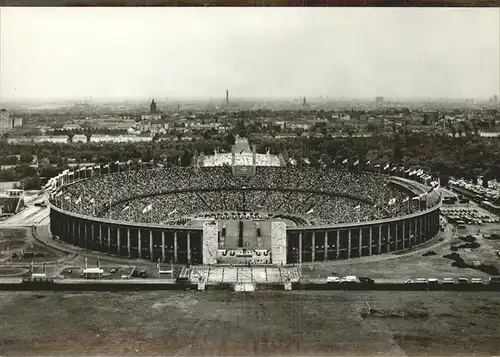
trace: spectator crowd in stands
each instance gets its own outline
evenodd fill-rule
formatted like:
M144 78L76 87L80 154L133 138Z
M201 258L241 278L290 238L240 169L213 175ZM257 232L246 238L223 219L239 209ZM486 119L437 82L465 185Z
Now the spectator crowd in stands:
M306 167L257 167L255 175L243 177L234 176L230 165L216 167L176 167L133 171L97 176L87 180L78 181L66 186L52 197L52 202L64 209L81 214L114 219L160 224L172 224L185 221L185 217L201 212L272 212L293 214L308 217L317 224L328 224L345 223L370 220L405 214L419 209L419 201L390 182L388 177L366 172L349 172L341 170Z

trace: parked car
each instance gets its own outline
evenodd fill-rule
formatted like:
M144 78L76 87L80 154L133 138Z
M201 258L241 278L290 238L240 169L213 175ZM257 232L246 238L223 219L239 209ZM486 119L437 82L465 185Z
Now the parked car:
M327 276L327 283L340 283L340 279L337 277L333 276L329 276L328 278Z
M415 282L415 280L411 279L407 279L403 282L406 284L414 284Z
M458 278L458 283L461 284L467 284L469 283L469 279L467 278Z
M455 284L455 282L454 278L443 278L442 283L445 284Z
M492 284L500 284L500 276L494 276L496 277L491 277L489 278L489 282L487 283Z
M483 282L482 278L472 278L471 281L472 284L482 284Z
M428 279L424 278L418 278L414 281L418 284L428 284Z
M360 277L359 280L361 283L368 284L374 284L375 282L372 278L366 277Z
M359 281L359 279L355 276L346 276L341 279L342 284L343 283L358 283Z
M439 284L439 280L436 278L428 278L428 283L431 284Z

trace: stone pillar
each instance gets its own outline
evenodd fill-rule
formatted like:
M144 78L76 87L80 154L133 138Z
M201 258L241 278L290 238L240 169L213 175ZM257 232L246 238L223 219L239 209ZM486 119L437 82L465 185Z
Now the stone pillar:
M102 228L102 224L99 224L99 235L100 249L102 252L103 244Z
M76 219L72 219L72 228L73 242L76 246L77 238L75 232L76 223Z
M166 250L165 243L165 231L162 231L162 236L161 240L162 248L162 261L165 262L166 258L166 253L165 248Z
M427 240L429 239L428 228L428 220L429 216L427 215L426 214L423 218L423 228L425 240Z
M298 262L301 263L302 263L302 237L303 239L302 234L302 232L299 232L299 244L298 249L299 253Z
M337 230L336 233L336 260L338 260L340 256L340 239L339 230Z
M288 239L286 229L286 224L282 222L274 221L271 224L271 234L272 238L271 245L271 259L273 264L279 265L283 265L287 264L287 247Z
M85 248L88 249L88 238L87 223L85 223L84 226L84 230L85 244Z
M382 224L379 224L378 229L379 233L378 238L378 253L379 255L383 253L381 252L382 242Z
M120 229L121 228L117 227L117 253L120 257L121 253L121 246L120 233Z
M188 262L190 265L191 261L191 256L190 239L190 232L188 231L186 235L187 241L187 254Z
M328 253L328 233L326 230L324 233L324 261L327 261Z
M130 229L131 228L127 227L127 250L128 256L130 259L131 255L131 242L130 233Z
M315 240L315 231L313 231L312 234L312 262L316 261L315 260L315 245L316 247Z
M142 257L142 234L140 229L137 230L138 242L138 258L141 259Z
M348 253L347 258L350 259L351 257L351 250L352 246L351 235L351 229L349 229L348 232Z
M154 261L153 252L154 251L153 246L153 233L151 229L149 232L149 242L150 254L150 258L153 262Z
M362 255L362 245L363 239L362 232L362 228L360 228L359 231L359 257L363 256Z
M399 241L398 243L399 237L399 226L396 222L395 227L395 241L396 251L399 250Z
M419 219L419 228L421 240L419 241L423 242L424 241L423 226L423 219L425 218L421 217Z
M403 220L403 226L402 224L403 229L402 236L402 249L405 249L406 247L405 241L406 237L406 220Z
M108 253L111 253L111 227L112 226L108 225Z
M369 256L373 255L372 254L372 245L373 231L373 227L372 225L369 229Z
M174 231L174 262L178 262L178 242L177 231Z

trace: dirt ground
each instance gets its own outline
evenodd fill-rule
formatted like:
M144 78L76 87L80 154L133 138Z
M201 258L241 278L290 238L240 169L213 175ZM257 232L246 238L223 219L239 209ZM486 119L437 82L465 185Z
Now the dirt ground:
M374 355L446 356L495 355L500 353L500 296L495 293L412 292L258 292L247 294L221 291L208 291L203 293L193 292L74 293L0 293L3 303L0 307L0 352L1 356L24 355L51 355L64 356L87 355L149 355L201 356L216 355L224 356L299 355L329 356ZM367 315L369 305L371 314Z

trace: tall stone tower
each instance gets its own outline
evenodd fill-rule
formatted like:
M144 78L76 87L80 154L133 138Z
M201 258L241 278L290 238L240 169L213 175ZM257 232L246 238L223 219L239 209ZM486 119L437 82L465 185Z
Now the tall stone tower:
M157 111L157 107L155 102L154 99L153 99L150 105L150 112L151 114L155 114Z

